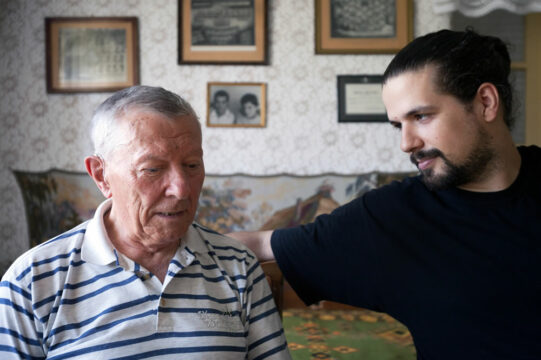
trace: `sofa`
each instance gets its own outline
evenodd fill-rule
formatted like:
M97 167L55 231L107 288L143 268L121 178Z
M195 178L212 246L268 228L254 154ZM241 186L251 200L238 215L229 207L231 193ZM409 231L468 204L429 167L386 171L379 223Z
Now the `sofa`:
M247 230L265 230L290 227L311 222L320 214L327 213L372 189L413 174L413 173L393 173L369 172L369 173L349 175L329 174L302 176L283 174L268 176L256 176L243 174L225 175L217 175L207 174L201 192L196 219L197 223L220 233ZM66 231L92 216L99 203L105 200L91 178L85 173L52 169L44 172L13 171L23 197L30 243L31 247ZM283 308L301 308L305 306L286 281L283 287ZM318 306L325 309L342 309L348 306L329 302L321 302Z
M350 175L328 174L301 176L284 174L268 176L257 176L241 174L227 175L217 175L207 174L202 188L196 220L200 224L220 233L247 230L264 230L289 227L310 222L320 214L327 213L372 189L413 174L411 173L392 173L370 172L370 173ZM43 172L13 171L23 197L29 236L30 246L34 246L71 228L92 216L96 208L104 199L91 178L85 173L53 169Z
M349 175L329 174L299 176L284 174L269 176L257 176L241 174L227 175L207 175L202 188L196 220L200 224L221 233L234 231L283 228L311 222L320 214L327 213L372 189L414 174L410 173L392 173L370 172L369 173ZM415 353L410 332L399 322L385 314L331 302L323 301L307 308L283 278L275 262L267 262L262 265L272 290L275 301L284 320L284 328L290 344L290 350L300 359L303 347L308 347L319 354L318 349L340 342L341 346L332 348L340 352L352 352L353 359L361 347L378 358L380 353L397 353L396 358L404 358L404 353L414 359ZM71 228L92 216L97 206L104 199L91 178L85 173L54 169L44 172L12 171L23 196L30 246L34 246ZM338 334L342 331L335 331L323 337L316 334L314 319L323 319L327 321L332 318L347 319L347 328L355 329L355 341L346 336L343 340ZM301 345L305 334L309 345ZM324 333L329 331L322 327ZM350 346L344 346L343 341Z

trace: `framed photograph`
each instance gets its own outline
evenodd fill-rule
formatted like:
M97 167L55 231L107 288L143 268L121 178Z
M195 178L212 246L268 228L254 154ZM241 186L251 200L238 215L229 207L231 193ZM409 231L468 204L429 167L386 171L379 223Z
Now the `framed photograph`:
M179 63L190 64L246 64L263 65L268 63L267 16L268 0L179 0Z
M134 85L139 84L138 39L138 22L136 17L94 17L90 18L46 18L46 47L47 89L49 93L101 92L114 91Z
M413 9L411 0L316 0L315 18L316 38L316 54L347 54L370 53L392 53L396 52L406 45L412 38Z
M264 83L235 83L213 82L208 84L207 95L207 126L212 127L265 127L266 123L266 87Z
M386 111L381 97L382 75L340 75L337 77L338 93L338 122L386 122L387 118Z

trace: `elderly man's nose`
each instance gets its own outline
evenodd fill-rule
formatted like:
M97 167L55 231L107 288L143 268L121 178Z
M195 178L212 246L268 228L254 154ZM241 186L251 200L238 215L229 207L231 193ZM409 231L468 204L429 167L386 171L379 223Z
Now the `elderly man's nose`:
M169 177L167 187L166 196L174 196L178 198L183 198L187 196L190 192L190 188L188 178L186 174L181 170L176 171L172 171Z

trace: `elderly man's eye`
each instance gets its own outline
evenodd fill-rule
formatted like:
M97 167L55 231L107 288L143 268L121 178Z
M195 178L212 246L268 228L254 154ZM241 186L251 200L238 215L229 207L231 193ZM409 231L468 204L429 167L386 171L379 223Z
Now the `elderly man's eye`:
M192 170L200 168L201 164L200 162L197 162L193 163L189 163L185 166L189 169Z

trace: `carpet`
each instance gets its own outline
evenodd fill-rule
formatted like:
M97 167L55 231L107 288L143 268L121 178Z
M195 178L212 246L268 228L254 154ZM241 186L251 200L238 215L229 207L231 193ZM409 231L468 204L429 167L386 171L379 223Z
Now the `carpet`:
M416 353L410 333L405 326L386 314L361 309L349 310L316 310L309 308L305 309L288 309L283 311L283 325L293 360L329 360L333 359L354 360L416 360Z

